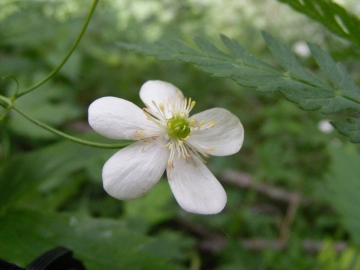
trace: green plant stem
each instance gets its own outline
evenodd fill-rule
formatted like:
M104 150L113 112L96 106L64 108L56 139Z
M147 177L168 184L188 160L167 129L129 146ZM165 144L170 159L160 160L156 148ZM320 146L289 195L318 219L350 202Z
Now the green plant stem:
M60 63L47 77L38 83L24 91L16 95L16 99L17 98L26 94L32 91L40 86L53 77L61 68L66 62L69 58L77 46L81 39L90 21L99 0L94 0L93 5L92 3L91 9L78 36L77 38L72 46L69 51Z
M10 109L8 108L6 108L4 112L0 115L0 122L4 120L6 116Z
M11 103L12 104L11 100L8 98L4 96L0 95L0 102L4 103L5 105L6 103L5 107L7 105L8 107Z
M80 144L86 145L88 146L100 148L115 149L123 148L129 145L131 143L113 144L106 144L93 142L80 139L64 133L49 126L31 117L13 105L12 104L12 108L28 120L33 123L44 129L64 138Z
M0 106L6 109L11 109L12 104L12 100L4 96L0 95Z

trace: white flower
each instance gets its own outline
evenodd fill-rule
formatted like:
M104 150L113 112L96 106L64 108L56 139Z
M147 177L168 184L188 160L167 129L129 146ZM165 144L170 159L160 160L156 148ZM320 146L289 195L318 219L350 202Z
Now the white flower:
M186 99L180 90L170 83L159 81L147 81L140 90L140 97L147 108L141 109L129 101L114 97L104 97L96 100L89 106L89 123L96 132L108 138L135 140L136 142L114 154L104 165L102 174L104 189L112 196L121 200L129 200L139 198L148 192L159 180L166 169L169 183L176 200L183 209L189 212L201 214L214 214L219 212L224 208L227 199L225 191L219 182L204 164L203 158L211 155L220 156L230 155L238 152L242 145L244 137L244 130L238 118L225 109L215 108L190 116L188 115L196 103L190 99Z
M334 128L329 122L329 120L320 120L322 121L318 122L318 129L323 132L326 133L331 133L334 129Z

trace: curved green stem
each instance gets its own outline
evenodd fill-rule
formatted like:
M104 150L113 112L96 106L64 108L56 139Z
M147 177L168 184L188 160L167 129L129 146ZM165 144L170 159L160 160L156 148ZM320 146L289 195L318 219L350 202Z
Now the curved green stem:
M16 89L14 95L12 97L16 96L18 94L19 88L19 83L16 78L16 77L9 75L2 77L3 81L4 80L8 78L9 78L13 79L16 85Z
M12 105L12 100L4 96L0 95L0 106L4 107L6 109L10 109Z
M16 99L17 98L26 94L32 91L40 86L53 77L61 68L64 65L75 49L80 41L87 27L94 12L96 7L99 0L94 0L90 11L79 34L77 38L72 46L69 51L64 58L56 68L44 79L38 83L24 91L16 95Z
M14 96L10 98L8 98L4 96L0 95L0 106L4 108L5 109L3 113L0 117L0 121L3 121L8 113L13 107L13 102L15 98Z
M80 139L64 133L49 126L29 116L18 108L13 105L12 104L12 108L28 120L42 128L62 137L77 143L93 147L102 148L112 149L116 149L123 148L129 145L131 143L113 144L106 144L93 142Z
M6 108L4 112L0 115L0 122L4 120L7 114L10 110L10 108Z

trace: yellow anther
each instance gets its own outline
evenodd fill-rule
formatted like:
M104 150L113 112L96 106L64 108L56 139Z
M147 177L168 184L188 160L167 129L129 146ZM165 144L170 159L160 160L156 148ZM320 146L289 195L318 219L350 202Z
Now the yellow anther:
M193 108L196 104L196 102L194 101L192 101L190 106L190 110L194 109Z
M214 149L216 148L208 147L207 146L207 150L212 151L216 150Z
M135 136L138 137L144 137L145 135L146 134L142 131L135 131Z
M162 103L159 104L159 109L162 111L164 111L164 107Z
M199 128L201 128L205 121L206 120L201 120L201 122L199 124Z
M183 141L179 140L178 139L178 143L180 147L183 146Z
M185 141L189 139L191 137L189 136L186 137L182 140L186 140Z
M211 121L208 125L210 129L211 128L214 127L216 123L215 121Z

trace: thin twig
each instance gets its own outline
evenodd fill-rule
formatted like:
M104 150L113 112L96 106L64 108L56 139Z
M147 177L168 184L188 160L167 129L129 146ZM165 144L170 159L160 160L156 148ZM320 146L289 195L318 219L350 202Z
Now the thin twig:
M286 214L281 225L280 232L279 241L283 242L285 244L287 243L289 236L290 232L290 228L293 222L300 203L300 195L298 194L293 194L293 196L290 202L289 202Z
M300 203L306 206L312 205L312 200L300 194L295 192L291 192L265 184L261 183L256 183L253 179L251 175L245 173L241 173L233 170L225 170L220 177L221 182L239 187L243 189L253 188L257 192L277 201L281 201L289 203L292 201L294 197L299 197Z
M214 253L218 253L224 249L227 245L227 236L222 234L216 233L209 230L204 226L183 218L177 219L184 229L188 230L197 235L202 239L199 242L198 248L203 251ZM252 239L239 240L239 243L246 249L254 251L260 251L271 248L272 249L283 250L287 245L285 241L273 239L252 238ZM300 244L304 250L310 253L316 253L322 250L324 246L324 242L316 240L308 239L304 239ZM340 252L348 247L347 243L343 241L333 242L333 247L336 252Z
M276 249L281 250L286 247L286 246L283 241L276 240L262 239L248 239L242 241L243 246L247 249L256 251L260 251L268 248L272 248ZM325 244L321 241L319 241L308 239L302 241L301 245L306 252L315 253L321 251ZM343 241L338 241L340 242L335 242L333 243L333 247L336 252L340 252L348 247L347 243Z

